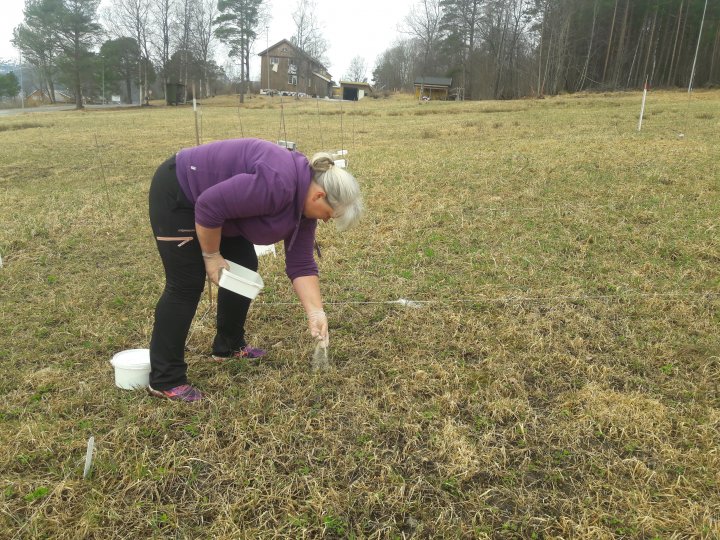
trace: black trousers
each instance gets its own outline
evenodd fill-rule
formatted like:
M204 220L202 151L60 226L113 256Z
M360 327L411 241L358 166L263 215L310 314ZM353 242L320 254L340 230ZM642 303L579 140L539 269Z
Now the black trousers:
M152 180L149 196L149 211L151 224L165 272L165 288L156 306L154 323L150 346L150 359L151 363L150 384L154 389L163 390L187 383L187 365L184 358L186 339L206 281L205 267L195 229L194 207L184 194L179 186L175 170L175 160L174 155L158 168ZM217 329L212 348L212 354L227 356L245 346L244 327L251 300L245 297L220 288L217 297ZM258 266L258 260L252 243L243 237L222 237L220 247L223 257L255 271Z

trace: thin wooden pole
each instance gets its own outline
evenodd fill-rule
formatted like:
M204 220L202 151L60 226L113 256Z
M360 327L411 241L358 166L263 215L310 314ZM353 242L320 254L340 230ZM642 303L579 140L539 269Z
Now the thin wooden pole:
M647 77L644 85L642 101L640 114L638 126L638 131L641 131L644 113L645 107L648 88L648 80Z
M696 66L697 59L702 35L704 23L707 7L707 0L705 2L698 38L694 59L692 67L691 73L688 90L689 95L692 91L693 83L695 74Z
M345 150L344 143L343 117L344 112L343 109L343 101L341 98L340 107L340 121L341 143L341 150Z
M316 96L317 113L318 125L318 130L320 135L320 139L321 143L320 148L324 150L324 141L323 132L322 128L320 115L319 96Z
M196 146L200 146L200 138L199 133L198 116L197 105L195 91L195 83L194 80L192 84L193 100L193 107L195 123Z
M200 146L200 138L198 116L198 111L197 107L196 94L195 81L192 82L193 106L195 126L196 142L196 146ZM211 306L213 304L212 283L209 276L207 276L206 279L208 287L207 286L208 294L208 299Z
M96 150L97 150L97 156L100 163L103 180L108 204L108 212L112 220L113 217L111 201L110 198L109 189L105 172L104 164L101 155L97 137L97 134L94 134Z

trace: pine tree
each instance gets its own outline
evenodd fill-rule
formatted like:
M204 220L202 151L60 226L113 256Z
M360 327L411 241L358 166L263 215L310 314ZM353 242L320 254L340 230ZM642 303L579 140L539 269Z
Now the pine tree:
M60 47L65 57L64 65L74 90L77 109L83 109L83 95L82 91L83 79L83 74L92 63L93 56L90 50L98 41L102 31L102 27L97 21L97 10L100 0L63 0L63 5L55 24L55 33Z
M57 56L59 51L55 29L56 22L63 7L61 0L27 0L24 9L24 22L13 30L13 43L21 52L26 61L41 73L43 90L47 91L51 103L55 103L55 93L53 77L57 68Z
M13 72L10 72L4 75L0 75L0 98L5 97L13 97L17 96L20 92L20 86L19 82L17 78Z
M245 83L249 76L246 67L249 62L251 44L257 36L256 30L259 20L259 10L263 0L219 0L218 7L220 14L216 19L217 27L214 34L230 48L229 53L231 57L239 58L241 65L241 80L240 101L244 103L244 96L246 89Z

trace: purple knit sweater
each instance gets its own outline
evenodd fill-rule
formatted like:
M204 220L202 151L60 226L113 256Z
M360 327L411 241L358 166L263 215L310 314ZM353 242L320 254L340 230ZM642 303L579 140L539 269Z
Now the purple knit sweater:
M256 244L272 244L284 239L286 258L286 273L291 280L301 276L318 275L318 269L313 254L317 220L304 218L302 214L304 203L312 178L312 173L306 157L266 141L255 139L230 139L181 150L176 157L176 170L180 187L195 207L195 221L204 227L213 228L222 227L222 236L242 236Z

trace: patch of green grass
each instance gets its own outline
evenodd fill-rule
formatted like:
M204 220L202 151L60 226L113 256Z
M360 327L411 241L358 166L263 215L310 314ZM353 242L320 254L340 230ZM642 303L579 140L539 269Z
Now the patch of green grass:
M345 537L347 532L348 526L347 522L341 518L337 516L331 515L327 515L323 517L322 522L325 529L329 534L338 536L339 537Z
M31 503L38 500L45 498L50 492L49 488L45 487L38 487L24 496L23 499L27 502Z
M661 366L660 370L661 370L663 374L670 376L674 373L675 367L671 364L666 364L662 366Z

